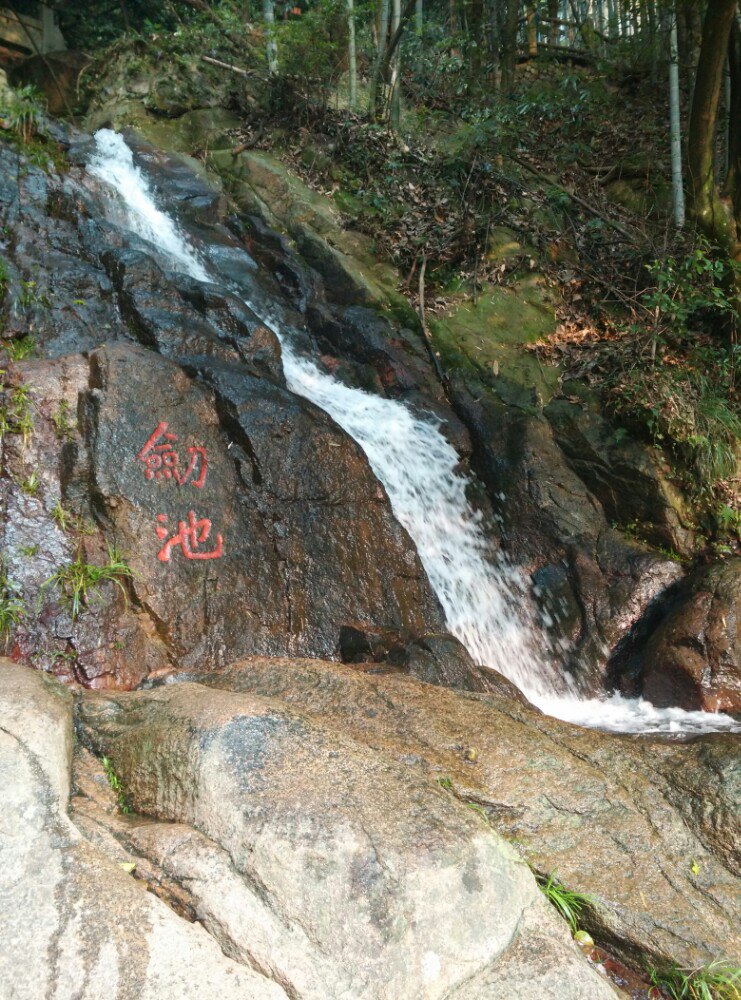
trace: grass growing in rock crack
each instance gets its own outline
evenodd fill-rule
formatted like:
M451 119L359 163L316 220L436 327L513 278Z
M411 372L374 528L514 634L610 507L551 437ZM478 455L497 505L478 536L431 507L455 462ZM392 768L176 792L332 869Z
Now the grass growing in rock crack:
M133 572L116 547L108 545L108 562L101 566L88 563L84 561L81 554L71 563L62 567L44 583L43 587L57 585L71 604L73 620L78 616L82 608L88 604L92 591L107 581L113 583L126 595L122 580L133 577Z
M6 640L11 631L20 621L23 616L24 606L15 588L9 583L4 565L0 561L0 639Z
M17 385L5 394L4 402L0 410L0 442L8 434L21 434L25 443L33 432L33 419L30 400L30 388L25 385Z
M579 929L579 920L584 910L594 906L594 900L591 896L567 889L557 878L554 874L546 876L535 873L536 880L540 889L549 901L569 923L572 933L576 934Z
M8 340L4 342L4 346L11 361L16 362L35 356L36 351L36 344L34 339L30 334L22 337Z
M52 418L57 436L63 440L70 440L76 425L73 419L71 418L69 405L65 399L60 400L57 408Z
M40 488L40 480L36 472L34 471L25 479L18 480L18 484L23 493L29 496L33 497L37 496Z
M119 808L122 813L127 814L131 812L131 808L128 803L122 784L114 769L113 765L107 756L103 756L101 761L106 777L111 788L116 795Z
M704 966L691 969L674 965L661 971L654 969L650 969L651 983L672 1000L741 1000L741 968L722 961L717 960Z

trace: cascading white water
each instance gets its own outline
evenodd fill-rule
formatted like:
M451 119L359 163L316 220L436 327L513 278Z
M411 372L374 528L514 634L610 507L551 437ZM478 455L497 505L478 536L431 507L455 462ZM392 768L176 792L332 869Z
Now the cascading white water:
M148 183L138 167L134 164L132 152L120 135L110 129L101 129L95 134L96 152L87 167L88 172L108 184L118 192L121 200L119 207L122 211L116 213L114 204L114 220L125 228L130 221L136 221L131 227L143 238L154 245L172 266L179 266L192 276L203 281L210 281L210 276L197 255L191 248L171 217L157 208Z
M548 714L581 725L626 732L699 732L738 728L727 715L656 708L644 700L613 696L602 699L581 699L569 686L528 611L528 586L523 574L500 557L482 530L481 519L466 499L467 480L455 470L460 459L433 419L419 419L403 404L345 386L296 351L274 317L261 316L282 342L284 371L290 389L324 409L363 448L373 470L387 490L395 516L408 531L444 611L449 630L464 643L476 661L496 669L515 683L532 702ZM128 228L155 246L168 264L202 281L212 280L207 267L170 217L158 209L146 179L134 163L131 151L121 136L105 128L96 134L96 151L87 170L115 192L113 212Z

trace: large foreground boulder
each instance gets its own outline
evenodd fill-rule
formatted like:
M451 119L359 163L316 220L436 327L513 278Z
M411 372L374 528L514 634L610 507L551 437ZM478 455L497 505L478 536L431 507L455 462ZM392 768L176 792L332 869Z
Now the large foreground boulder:
M224 1000L286 1000L282 987L225 955L203 928L182 919L82 837L67 815L73 742L71 693L44 675L3 661L0 665L0 796L3 804L0 838L0 993L8 1000L36 1000L43 996L89 1000L201 1000L208 996Z
M98 751L106 748L129 805L149 816L110 816L81 807L72 812L87 836L81 835L66 815L72 751L71 696L54 680L4 661L0 666L5 821L0 872L3 982L9 997L153 998L238 997L248 1000L455 998L601 1000L615 995L610 985L584 960L518 855L477 816L431 781L391 759L274 700L187 684L112 697L87 696L79 706L82 739ZM147 893L127 872L160 872L149 884L163 899ZM77 793L95 780L83 768L76 771ZM121 842L130 850L128 864L120 865ZM167 889L180 883L177 903Z
M443 781L456 799L480 807L495 830L515 843L538 872L557 875L568 888L593 896L595 903L583 920L597 938L631 964L678 962L689 967L738 953L739 800L739 768L736 736L717 734L684 743L599 733L554 720L505 695L456 692L390 673L374 673L329 662L252 659L201 678L207 684L276 699L348 737L403 763L409 773Z

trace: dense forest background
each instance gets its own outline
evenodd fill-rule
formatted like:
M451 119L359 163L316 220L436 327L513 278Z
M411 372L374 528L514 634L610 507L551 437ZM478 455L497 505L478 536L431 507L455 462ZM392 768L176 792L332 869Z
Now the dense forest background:
M558 363L564 380L590 388L622 433L638 434L663 452L669 474L688 497L699 538L722 555L738 544L738 437L737 336L741 279L741 26L736 0L483 0L262 0L93 0L85 5L57 0L55 10L68 45L90 57L62 111L76 112L123 74L131 79L149 67L166 67L170 79L154 112L167 116L216 101L238 113L244 126L234 130L234 149L279 149L306 183L333 197L351 226L371 236L378 256L397 267L402 291L425 327L463 297L475 303L486 288L542 274L556 304L558 328L530 346L537 364ZM433 346L442 368L456 362L439 336Z

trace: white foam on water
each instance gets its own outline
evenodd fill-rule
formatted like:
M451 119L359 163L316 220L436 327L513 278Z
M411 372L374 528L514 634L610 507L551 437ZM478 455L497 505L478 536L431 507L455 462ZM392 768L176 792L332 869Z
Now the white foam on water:
M374 472L387 491L395 516L409 533L445 614L448 629L462 641L476 661L502 672L543 712L578 725L628 733L696 733L740 728L731 717L721 714L656 708L644 699L627 699L615 694L599 699L581 699L560 668L557 652L549 647L530 609L529 584L523 573L504 559L484 533L480 517L465 496L470 481L457 470L460 459L433 416L423 420L402 403L346 386L305 357L299 355L274 318L261 317L280 339L288 388L324 409L362 448ZM96 133L96 151L88 170L112 189L126 211L126 226L159 248L168 262L201 281L212 280L208 270L175 222L157 207L145 177L133 161L132 153L120 135L105 129Z

